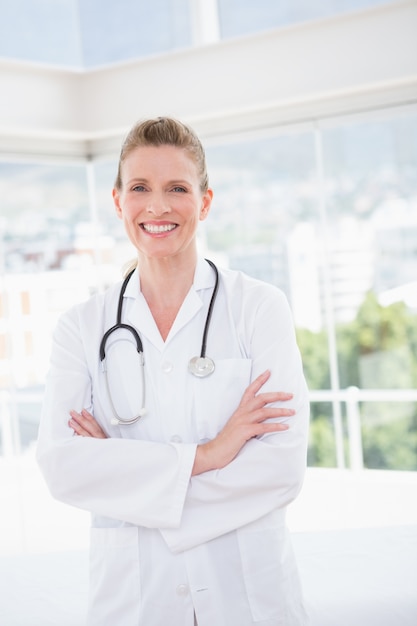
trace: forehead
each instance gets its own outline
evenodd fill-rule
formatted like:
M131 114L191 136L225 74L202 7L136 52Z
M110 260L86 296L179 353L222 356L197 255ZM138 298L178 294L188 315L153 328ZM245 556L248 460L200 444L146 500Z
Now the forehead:
M197 177L197 166L190 152L184 148L168 145L162 145L160 146L140 146L134 149L127 155L122 164L122 172L123 178L134 176L147 178L166 174L171 176L192 177Z

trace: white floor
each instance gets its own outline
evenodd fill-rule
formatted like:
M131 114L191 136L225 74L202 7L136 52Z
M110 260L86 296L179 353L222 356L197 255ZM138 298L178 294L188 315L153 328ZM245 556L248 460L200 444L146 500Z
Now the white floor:
M417 472L344 471L329 469L308 468L303 491L288 511L288 523L292 533L313 626L397 626L415 626L417 620ZM0 626L82 626L84 622L88 582L88 514L52 500L43 482L32 452L21 457L0 460Z

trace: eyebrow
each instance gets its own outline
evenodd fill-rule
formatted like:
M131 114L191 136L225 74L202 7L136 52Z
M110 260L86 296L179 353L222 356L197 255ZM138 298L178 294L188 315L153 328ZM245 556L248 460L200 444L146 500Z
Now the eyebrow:
M192 185L188 180L184 179L171 179L165 183L166 185L179 184L183 185L192 186ZM127 185L131 185L133 183L149 183L149 179L148 179L144 177L135 177L127 181Z

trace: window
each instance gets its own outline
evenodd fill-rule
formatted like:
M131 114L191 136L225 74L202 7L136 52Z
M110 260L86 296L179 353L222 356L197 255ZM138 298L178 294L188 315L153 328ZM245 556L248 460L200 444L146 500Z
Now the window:
M80 233L91 220L88 200L85 164L6 163L0 164L0 187L2 200L1 265L3 269L0 285L0 296L3 310L0 322L0 391L13 392L6 396L13 404L5 413L11 417L17 415L19 422L12 429L20 431L20 443L23 450L36 436L41 395L49 360L51 334L62 309L50 308L48 294L65 290L67 297L64 303L66 307L88 295L95 286L96 277L92 269L94 244L90 238L88 247L81 240ZM29 426L27 422L27 403L20 400L30 391L38 394L36 413L32 408ZM17 402L20 409L13 405Z
M259 0L255 3L251 0L218 0L219 4L220 23L221 33L223 38L252 34L264 30L327 17L339 14L367 8L385 3L386 0L314 0L285 0L279 2L275 0Z
M364 462L369 467L387 467L403 469L417 469L417 453L416 404L407 400L400 390L415 389L417 385L416 353L417 328L416 283L417 267L417 116L406 113L397 117L378 121L370 119L356 123L347 123L323 130L323 149L332 291L340 384L342 388L356 387L362 390L396 390L397 402L391 402L389 396L383 401L377 393L371 402L364 393L361 413L364 443Z
M2 17L0 21L0 56L10 58L75 67L80 65L82 57L78 29L77 2L73 0L15 0L11 2L3 2L1 8Z
M89 68L141 58L191 46L193 42L212 41L219 37L224 38L248 35L269 29L322 18L384 4L387 0L285 0L184 0L120 0L116 2L112 0L16 0L2 3L2 18L0 22L0 57L24 60L72 68Z
M85 0L79 4L81 37L83 54L83 66L89 67L137 58L189 46L191 42L191 30L188 0L154 0L150 3L146 0L119 0L115 3L111 0Z
M191 37L188 0L119 0L115 2L111 0L15 0L2 5L2 18L0 22L0 56L70 67L90 67L133 59L190 45Z

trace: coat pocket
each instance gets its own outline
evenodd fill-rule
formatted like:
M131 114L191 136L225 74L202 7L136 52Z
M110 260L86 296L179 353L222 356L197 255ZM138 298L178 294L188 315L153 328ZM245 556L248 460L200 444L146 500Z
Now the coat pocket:
M139 555L138 530L135 526L118 528L91 528L89 613L88 626L138 626L141 597Z
M198 437L200 441L212 439L217 435L239 405L243 392L250 383L252 359L232 359L216 360L214 372L205 378L199 378L193 377L193 399L194 405L193 412L195 417Z
M286 626L305 623L298 620L293 613L292 605L297 605L301 600L295 561L285 526L280 528L264 528L257 530L244 530L238 531L239 544L245 585L249 603L254 621L273 620L273 624Z

